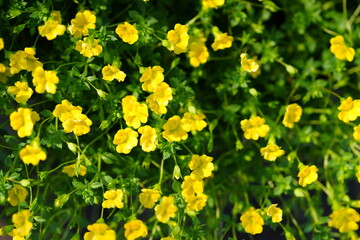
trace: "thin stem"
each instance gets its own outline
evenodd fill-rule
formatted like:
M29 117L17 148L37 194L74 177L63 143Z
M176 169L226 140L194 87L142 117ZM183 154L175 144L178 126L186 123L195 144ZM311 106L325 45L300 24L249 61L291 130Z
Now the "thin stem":
M342 97L336 93L330 90L325 88L321 88L322 90L327 92L340 99L342 99Z
M360 13L360 5L358 5L358 6L350 18L346 24L346 26L350 31L351 27L351 26L357 17Z
M159 184L159 192L162 193L161 189L161 185L163 177L163 171L165 158L163 157L161 161L160 171Z

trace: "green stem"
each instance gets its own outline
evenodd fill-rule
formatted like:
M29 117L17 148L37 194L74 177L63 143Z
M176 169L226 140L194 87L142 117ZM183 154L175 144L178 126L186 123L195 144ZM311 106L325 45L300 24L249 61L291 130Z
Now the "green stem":
M161 161L160 170L159 185L159 192L162 193L161 189L161 185L163 177L163 171L165 158L163 157Z

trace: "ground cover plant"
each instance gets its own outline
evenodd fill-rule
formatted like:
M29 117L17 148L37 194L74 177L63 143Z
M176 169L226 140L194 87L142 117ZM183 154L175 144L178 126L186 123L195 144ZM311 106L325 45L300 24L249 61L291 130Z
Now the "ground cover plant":
M360 178L360 97L359 92L360 80L360 5L356 1L338 0L182 0L75 0L71 1L51 0L0 1L0 216L0 236L5 239L96 239L100 240L127 239L208 239L343 239L360 239L358 232L360 197L358 193Z

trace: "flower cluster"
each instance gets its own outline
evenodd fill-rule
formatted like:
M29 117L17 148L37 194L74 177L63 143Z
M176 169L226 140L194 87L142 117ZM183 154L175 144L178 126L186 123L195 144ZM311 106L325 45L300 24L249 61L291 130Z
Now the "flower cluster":
M82 112L82 108L79 106L74 106L66 99L61 102L61 104L56 105L55 110L54 108L53 115L58 118L59 118L62 123L63 129L64 127L64 132L67 133L73 132L74 134L78 136L86 134L90 131L90 126L92 125L92 121L84 114Z

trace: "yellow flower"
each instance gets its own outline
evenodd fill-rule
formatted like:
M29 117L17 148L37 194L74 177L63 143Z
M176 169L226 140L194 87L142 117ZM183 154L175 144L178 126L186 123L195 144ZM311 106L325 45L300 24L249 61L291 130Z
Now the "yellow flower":
M298 178L299 176L299 184L304 187L307 185L312 183L316 181L318 177L317 170L318 172L318 168L314 165L311 166L305 165L300 170L297 176Z
M202 64L206 63L209 57L209 53L207 48L205 44L206 40L203 36L199 36L201 37L190 37L189 42L189 51L190 63L193 67L197 67L201 64Z
M21 71L22 70L30 71L34 71L37 67L42 67L43 65L42 63L35 58L35 53L36 53L34 48L29 48L29 47L24 49L24 51L19 50L15 53L10 55L10 70L11 74L15 74Z
M156 130L153 128L147 125L146 126L140 127L138 130L138 131L141 135L140 140L140 144L142 148L143 151L148 152L154 151L156 148L158 143L157 138Z
M77 165L73 164L71 165L65 166L62 170L62 172L66 174L70 177L73 177L77 175L75 170L76 166ZM78 172L79 170L78 174L82 176L84 176L85 175L87 171L86 167L80 164L79 167Z
M249 119L245 119L240 122L242 130L244 131L244 136L247 140L248 139L258 140L259 137L265 137L269 131L270 129L270 127L266 124L265 123L265 119L262 118L258 116L254 116L256 117L252 117Z
M59 24L62 23L55 20L51 20L51 19L47 21L46 21L44 25L38 27L38 29L40 36L45 37L48 39L46 40L51 40L55 39L58 35L63 35L66 29L65 25Z
M253 208L251 208L245 212L240 218L241 223L247 233L249 233L253 235L261 233L263 230L264 221L258 212Z
M139 195L139 200L141 204L144 208L148 208L150 209L154 207L155 206L155 202L157 202L160 197L160 195L159 191L152 189L141 189L141 193Z
M132 220L128 222L124 225L125 231L125 236L127 240L134 240L140 237L146 237L148 233L146 225L140 220L139 220L135 219L137 220Z
M295 103L293 104L291 104L286 107L286 111L282 122L285 127L292 128L294 127L294 123L299 122L300 119L302 114L302 107Z
M146 101L149 105L150 109L157 114L165 114L167 111L166 106L168 105L169 101L173 99L172 94L172 90L168 84L164 82L162 82L158 84L158 86L154 89L154 93L148 96L146 100Z
M69 28L70 33L76 38L79 38L83 36L88 36L89 34L88 29L95 29L96 16L89 11L90 10L85 10L85 11L77 13L74 19L71 20L71 25Z
M220 6L224 5L225 1L226 0L202 0L202 5L207 8L218 8Z
M273 204L269 206L267 210L267 215L272 217L272 222L277 223L282 221L282 210L276 206L279 204Z
M0 82L5 83L7 82L8 77L12 76L10 69L10 68L1 63L0 64Z
M163 127L164 131L162 132L162 136L169 142L185 140L188 138L188 135L186 131L182 128L181 124L181 120L179 116L176 115L167 120Z
M115 79L121 82L125 80L126 74L122 71L119 70L118 67L108 64L108 65L103 68L102 71L102 75L104 80L111 81Z
M143 82L142 87L142 88L144 91L153 92L158 85L160 83L164 80L164 76L163 74L164 70L162 67L158 66L153 66L155 67L148 67L143 73L140 79L140 82Z
M62 121L62 125L64 129L64 132L67 133L73 132L75 135L80 136L86 134L91 131L90 130L90 126L92 125L92 121L84 114L80 113L82 112L78 110L71 110L71 111L61 114L60 119Z
M159 239L161 240L177 240L175 238L169 237L165 237L163 238Z
M1 51L4 47L4 42L3 38L0 38L0 49Z
M87 228L89 231L90 232L86 232L84 236L84 240L115 240L116 238L116 234L114 230L110 229L108 225L104 223L95 223L93 224L88 226Z
M25 188L20 185L18 185L16 184L15 186L8 191L8 199L6 199L10 202L11 206L16 206L21 203L24 202L28 194L28 192Z
M185 176L182 185L181 184L182 191L181 193L184 198L185 202L188 202L188 199L196 194L200 194L203 193L204 189L204 184L203 180L196 180L192 178L189 176Z
M274 161L279 157L285 154L285 151L280 148L282 147L280 147L275 144L269 144L265 147L261 148L261 150L260 151L262 156L264 156L264 159L271 161Z
M356 174L357 179L360 184L360 167L358 167Z
M207 126L207 123L202 119L205 119L205 115L201 113L196 114L188 112L186 112L181 120L181 123L184 130L188 132L191 131L200 131Z
M30 219L31 214L29 210L22 210L12 215L12 221L14 225L15 229L13 231L14 233L14 235L19 235L23 237L27 236L30 232L33 226L32 222L28 220Z
M16 130L19 137L22 138L26 136L30 136L32 133L35 122L40 120L40 118L39 114L32 110L28 108L21 108L21 107L17 110L10 114L10 124L14 131L15 130Z
M350 62L352 61L355 55L355 51L353 48L349 47L346 46L344 39L342 36L339 35L335 37L330 39L331 47L330 46L330 51L334 54L337 59L341 60L345 60L345 59Z
M202 180L204 178L211 176L212 172L214 169L214 165L212 162L213 158L205 155L200 156L198 155L193 155L190 162L188 163L189 167L192 171L190 175L192 179L198 180Z
M346 123L350 121L354 121L359 115L360 117L360 100L356 99L357 100L353 100L352 97L348 97L348 98L342 101L340 107L339 105L338 110L340 110L340 113L338 114L338 118Z
M330 214L330 220L328 223L328 227L333 227L339 230L340 233L344 233L352 231L356 231L358 228L358 224L356 223L360 221L360 216L357 212L357 211L351 208L349 208L341 207L341 208L335 211L334 210L332 214Z
M207 203L208 196L204 194L197 194L195 197L194 195L187 198L187 203L186 210L189 211L201 211L206 205L206 201Z
M116 34L125 42L130 44L134 44L138 39L138 30L132 25L127 22L122 23L124 24L119 24L115 30Z
M352 129L354 130L353 136L355 140L360 141L360 125L356 126Z
M214 51L222 50L223 49L230 48L232 45L233 38L234 37L226 35L229 33L216 33L214 37L215 37L215 39L211 46L212 47Z
M62 122L66 120L60 116L62 116L62 114L70 112L74 110L82 112L82 108L79 106L73 106L67 99L63 100L61 104L57 104L53 112L53 115L56 117L60 118L60 119Z
M39 145L39 143L34 142L30 145L26 145L23 149L20 150L19 154L21 159L24 163L25 164L30 164L34 165L34 166L39 164L40 160L42 161L46 160L47 155L46 154Z
M189 38L188 32L188 28L186 25L176 24L173 30L168 31L167 36L168 41L170 42L170 46L169 49L170 51L174 51L175 54L185 53L187 50Z
M104 197L106 200L102 203L102 207L105 208L113 208L117 207L118 208L122 208L124 207L124 203L122 201L123 196L123 192L121 189L118 189L114 190L109 190L104 193Z
M56 92L56 86L59 82L59 78L57 76L55 71L47 71L45 70L41 67L37 67L32 73L33 79L33 83L35 87L35 91L38 93L45 93L45 89L48 93L55 94Z
M23 82L17 81L16 83L15 81L15 86L9 86L7 90L8 93L16 96L15 97L16 102L21 103L26 103L31 96L32 96L33 90L29 87L27 82Z
M148 112L146 104L140 104L137 100L134 95L127 95L129 96L125 96L122 100L122 106L124 114L124 118L127 126L132 127L136 129L140 127L142 123L146 123L148 118Z
M246 57L246 53L242 53L240 56L241 60L241 63L242 69L246 71L251 73L252 72L257 72L258 68L259 70L259 65L252 59L247 59Z
M116 147L116 151L119 153L129 154L133 147L135 147L138 143L138 138L137 140L138 134L138 133L130 128L125 128L127 129L122 129L117 132L114 137L113 143L118 146Z
M90 58L94 56L99 56L102 51L102 46L98 44L98 39L93 39L86 37L82 40L79 40L76 44L76 45L75 49L78 51L84 56L88 58Z
M163 222L161 223L166 223L168 222L170 218L175 217L177 209L178 209L174 204L174 197L171 196L167 197L165 196L161 198L160 202L155 208L155 215L158 221Z

